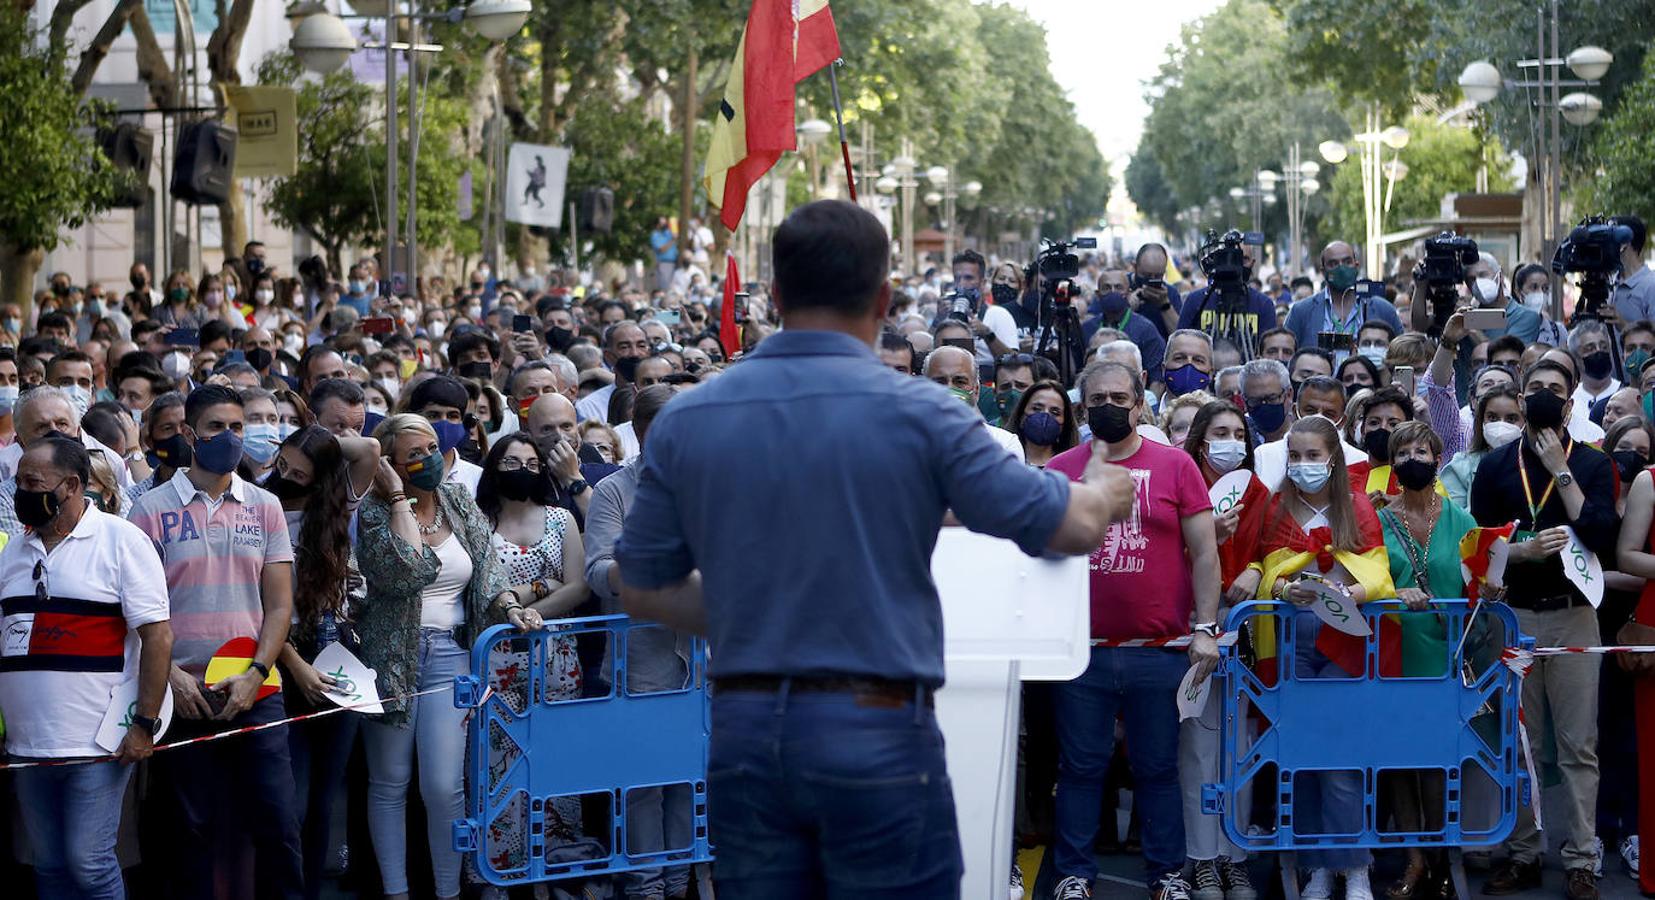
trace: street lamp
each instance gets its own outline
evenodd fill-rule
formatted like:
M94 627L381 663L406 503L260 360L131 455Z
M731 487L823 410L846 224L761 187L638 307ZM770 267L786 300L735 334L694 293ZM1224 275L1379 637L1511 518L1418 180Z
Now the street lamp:
M1319 190L1320 184L1316 178L1320 171L1320 166L1312 160L1302 159L1300 144L1294 143L1289 150L1288 163L1281 177L1288 207L1289 226L1291 249L1287 257L1292 261L1295 271L1302 273L1306 270L1307 255L1302 246L1302 237L1305 199Z
M813 118L801 122L796 129L800 143L805 146L810 182L810 196L814 200L820 196L820 167L817 147L825 140L833 127L822 119Z
M1519 70L1534 70L1532 80L1507 80L1490 60L1478 60L1466 66L1458 80L1467 100L1479 105L1493 101L1504 89L1521 90L1532 111L1528 157L1535 163L1529 168L1539 189L1538 207L1540 214L1539 241L1538 257L1550 260L1561 237L1562 121L1581 128L1597 120L1603 106L1600 98L1581 90L1560 97L1562 87L1581 88L1596 86L1614 60L1613 54L1599 46L1581 46L1562 57L1557 0L1551 0L1548 9L1537 10L1537 56L1514 61ZM1561 319L1561 283L1552 282L1554 318ZM1565 66L1576 76L1575 80L1563 78Z
M1383 228L1396 181L1405 176L1406 168L1399 159L1400 151L1408 145L1411 136L1406 128L1396 125L1381 127L1378 110L1371 107L1366 116L1366 129L1352 138L1358 146L1362 177L1365 227L1365 267L1370 277L1379 277L1383 270L1384 260ZM1349 148L1344 143L1328 140L1317 147L1324 160L1336 166L1349 158ZM1390 163L1384 163L1383 154L1386 147L1394 151Z
M289 46L304 68L322 76L342 68L358 45L344 19L386 20L386 190L385 274L391 293L395 292L398 275L412 276L405 284L412 290L417 280L418 254L415 224L418 135L418 92L421 80L417 75L415 52L440 52L442 46L418 44L418 27L421 20L462 21L484 39L500 43L521 31L532 8L531 0L474 0L468 5L437 13L417 13L411 0L409 12L403 13L396 0L387 0L384 14L333 15L320 2L301 2L288 15L299 20ZM410 59L409 98L409 142L410 146L406 273L399 273L397 263L399 216L398 134L396 91L398 50L407 50ZM406 18L410 33L406 44L394 41L395 24Z
M1251 198L1252 231L1260 231L1262 227L1262 206L1271 205L1275 202L1274 190L1281 176L1270 169L1255 170L1253 179L1247 187L1233 187L1229 192L1229 196L1239 202L1244 199Z

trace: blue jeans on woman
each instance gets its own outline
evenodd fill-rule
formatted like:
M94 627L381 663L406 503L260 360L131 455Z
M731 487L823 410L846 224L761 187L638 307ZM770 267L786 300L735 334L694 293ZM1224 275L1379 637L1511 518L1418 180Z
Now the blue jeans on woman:
M18 770L15 776L16 792L23 823L34 852L37 893L41 900L122 900L125 896L122 872L114 850L122 811L122 798L134 767L110 761L90 764Z
M1364 826L1363 777L1359 771L1299 773L1294 778L1294 831L1300 834L1352 834L1360 832ZM1294 679L1347 678L1352 677L1315 647L1322 623L1312 611L1298 610L1294 618L1295 631L1293 673ZM1337 871L1367 867L1371 862L1371 852L1363 847L1300 851L1299 862L1309 868L1325 868Z
M407 723L392 726L370 720L361 725L369 777L367 804L369 827L386 894L408 893L406 838L407 793L416 753L419 759L420 793L426 812L428 838L437 896L447 898L460 895L461 858L452 846L452 821L464 817L464 771L467 710L455 708L452 693L441 692L412 699ZM418 689L422 691L452 684L455 677L469 671L469 653L454 641L451 631L422 628L419 636L418 659L419 670Z

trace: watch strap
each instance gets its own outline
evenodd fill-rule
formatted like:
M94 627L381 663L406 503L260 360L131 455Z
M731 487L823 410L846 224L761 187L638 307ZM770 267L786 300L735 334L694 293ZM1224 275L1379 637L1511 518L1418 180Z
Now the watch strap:
M134 714L129 718L133 725L140 727L152 738L160 732L161 720L159 717L150 717Z
M255 659L249 661L249 669L258 671L264 680L270 678L270 667Z

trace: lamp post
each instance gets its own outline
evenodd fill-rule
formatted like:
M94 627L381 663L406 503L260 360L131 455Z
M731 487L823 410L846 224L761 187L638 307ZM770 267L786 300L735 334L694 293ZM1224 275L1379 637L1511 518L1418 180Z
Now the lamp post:
M824 120L813 118L801 122L796 129L800 142L805 147L810 181L810 195L813 200L821 196L822 190L818 148L832 130L832 126Z
M1275 188L1281 177L1278 173L1267 169L1255 169L1253 178L1247 187L1234 187L1229 192L1229 196L1238 201L1250 199L1252 230L1256 232L1262 229L1263 205L1272 205L1276 202Z
M1407 168L1399 159L1400 151L1409 143L1410 133L1400 126L1381 127L1378 108L1370 108L1366 115L1366 129L1352 138L1357 142L1361 167L1365 225L1365 268L1369 277L1382 277L1384 261L1383 227L1396 181L1406 177ZM1329 164L1337 165L1349 159L1349 147L1338 141L1328 140L1318 144L1318 151ZM1386 147L1393 151L1390 163L1386 165L1383 158Z
M903 268L906 275L915 275L915 257L913 245L913 208L919 181L914 177L918 166L913 156L912 142L905 138L902 143L902 151L887 167L887 177L893 177L901 191L902 218L902 248Z
M1582 46L1561 57L1557 0L1551 0L1548 9L1537 10L1536 57L1514 61L1519 70L1535 70L1532 80L1506 80L1492 63L1484 59L1467 64L1458 80L1467 100L1479 105L1493 101L1504 89L1521 90L1531 110L1530 153L1535 179L1540 189L1538 208L1540 214L1539 243L1541 260L1550 260L1562 235L1561 206L1562 152L1560 119L1581 128L1594 122L1603 108L1600 98L1581 90L1560 96L1562 87L1581 88L1597 86L1615 58L1608 50L1594 46ZM1562 321L1562 285L1554 281L1551 288L1554 320ZM1562 69L1565 65L1577 78L1564 79Z
M937 165L926 169L925 178L935 190L925 196L926 202L931 205L942 204L941 223L945 238L944 258L945 265L953 260L955 248L955 231L958 201L964 196L971 205L983 188L980 182L972 181L959 186L948 167Z
M1308 257L1303 246L1304 203L1319 190L1320 184L1317 178L1321 168L1314 160L1302 159L1300 146L1296 141L1290 149L1288 165L1282 176L1287 198L1291 249L1290 256L1295 274L1303 274L1306 270L1306 261Z
M289 47L307 71L325 75L341 68L358 46L344 19L384 20L387 24L384 48L386 52L386 235L384 252L388 287L398 277L397 258L399 222L398 120L396 96L397 51L408 50L411 70L409 81L409 124L410 160L407 234L406 275L417 278L417 244L415 228L419 80L415 52L441 52L441 45L418 45L418 24L423 20L462 21L481 37L496 42L505 41L522 29L532 7L530 0L480 0L440 13L422 13L402 10L397 0L387 0L385 14L332 15L319 3L303 3L293 8L288 15L299 20ZM397 24L405 19L409 26L409 38L406 43L394 41Z

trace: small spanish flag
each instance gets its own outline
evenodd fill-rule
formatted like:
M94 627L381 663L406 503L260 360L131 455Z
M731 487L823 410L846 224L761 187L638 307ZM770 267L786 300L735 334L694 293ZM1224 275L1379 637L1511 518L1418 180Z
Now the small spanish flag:
M237 637L228 641L219 648L209 662L205 674L205 683L210 687L225 679L248 671L259 647L255 639L246 637ZM278 669L273 667L256 695L256 700L263 700L281 690L281 677Z

